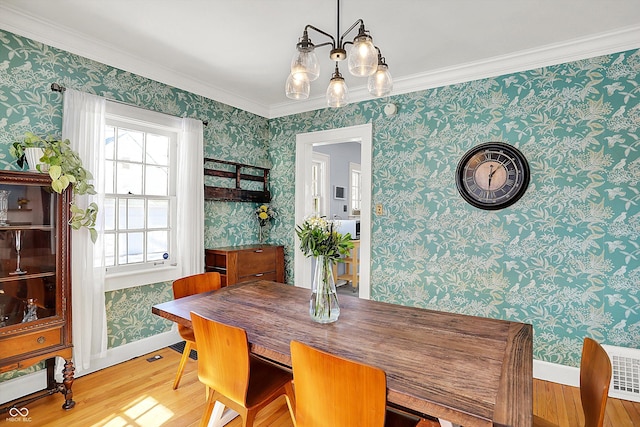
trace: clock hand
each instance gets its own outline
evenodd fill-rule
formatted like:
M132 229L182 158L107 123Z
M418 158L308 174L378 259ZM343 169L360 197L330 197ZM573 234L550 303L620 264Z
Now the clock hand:
M493 165L490 165L490 172L488 176L488 189L490 189L491 185L491 183L492 177L495 172L495 170L493 170Z

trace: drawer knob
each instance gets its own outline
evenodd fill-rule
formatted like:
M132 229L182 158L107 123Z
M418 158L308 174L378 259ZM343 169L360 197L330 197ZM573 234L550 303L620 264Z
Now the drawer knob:
M40 336L37 340L38 343L41 344L45 343L46 340L44 336Z
M255 253L261 253L264 251L262 249L259 249L255 250Z
M256 274L255 277L260 277L264 275L264 273L258 273L260 274Z

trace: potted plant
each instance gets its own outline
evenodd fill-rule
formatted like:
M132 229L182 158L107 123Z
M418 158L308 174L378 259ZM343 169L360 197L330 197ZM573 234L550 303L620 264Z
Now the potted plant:
M72 186L72 200L70 206L70 216L69 225L75 230L85 227L89 230L93 243L97 238L95 227L98 209L97 204L93 202L85 209L78 207L75 202L75 195L96 194L95 188L89 181L93 179L92 173L84 168L77 152L72 149L68 139L62 140L50 136L42 138L28 131L22 141L14 142L10 148L10 154L16 158L18 166L23 167L25 160L29 161L25 153L31 148L42 148L39 164L35 167L32 163L29 167L43 173L47 171L52 180L51 186L54 191L60 194L70 185Z

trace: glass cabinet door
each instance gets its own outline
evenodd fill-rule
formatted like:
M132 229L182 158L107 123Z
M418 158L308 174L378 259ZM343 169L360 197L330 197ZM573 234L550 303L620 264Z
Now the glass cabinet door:
M8 327L60 315L60 305L56 269L57 263L56 218L57 194L45 186L26 184L13 184L1 183L0 188L0 328Z

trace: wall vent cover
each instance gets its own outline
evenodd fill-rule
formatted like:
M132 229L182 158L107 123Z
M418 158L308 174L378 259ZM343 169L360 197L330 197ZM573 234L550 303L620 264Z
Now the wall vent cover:
M610 397L618 398L638 402L640 402L640 349L635 349L606 345L602 345L609 356L612 366L612 377L609 392Z

